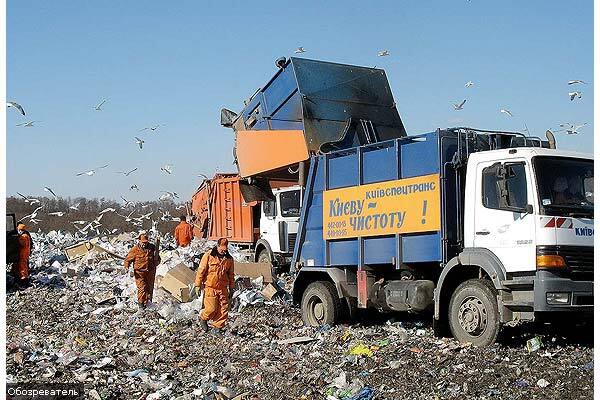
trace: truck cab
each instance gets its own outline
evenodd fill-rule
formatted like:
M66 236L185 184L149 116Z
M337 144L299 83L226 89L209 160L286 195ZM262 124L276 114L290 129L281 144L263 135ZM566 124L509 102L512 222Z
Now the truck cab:
M486 249L496 257L504 267L508 285L514 285L518 280L519 295L517 299L508 299L509 308L522 312L520 318L532 317L531 313L558 310L592 310L593 280L594 195L593 182L593 160L590 155L540 148L513 148L471 154L468 162L466 182L472 183L465 186L465 210L464 226L465 248Z
M274 262L278 265L286 265L290 262L293 252L297 235L300 215L301 195L301 189L297 186L276 189L273 189L274 200L262 201L260 209L260 238L257 242L255 252L255 260L258 262Z

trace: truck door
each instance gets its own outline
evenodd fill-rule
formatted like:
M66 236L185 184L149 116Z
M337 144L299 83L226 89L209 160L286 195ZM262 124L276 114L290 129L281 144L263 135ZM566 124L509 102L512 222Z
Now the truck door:
M279 230L277 220L277 206L279 193L276 196L276 200L268 200L262 202L262 211L260 225L261 238L267 241L269 244L273 253L280 253L279 238Z
M487 248L493 252L502 262L507 272L531 270L535 270L535 218L533 214L534 195L532 175L529 167L525 160L512 160L507 162L486 162L478 164L475 197L473 247Z
M16 227L16 221L15 214L6 214L6 264L14 263L18 262L18 250L19 252L18 237Z

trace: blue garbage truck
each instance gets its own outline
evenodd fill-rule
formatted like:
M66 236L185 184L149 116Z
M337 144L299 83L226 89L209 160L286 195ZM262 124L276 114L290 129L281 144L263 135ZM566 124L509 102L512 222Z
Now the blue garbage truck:
M273 200L271 181L289 181L299 184L302 207L291 266L294 301L300 305L304 322L310 325L332 324L360 309L409 312L432 312L436 333L449 332L460 340L484 346L495 341L503 325L512 321L527 321L569 316L589 315L593 309L593 203L593 157L587 154L558 150L552 132L546 132L546 140L521 134L461 127L408 136L398 111L384 70L294 57L277 59L275 75L246 101L240 113L222 109L221 124L235 131L234 159L241 177L240 189L246 202Z
M334 151L311 157L292 265L294 275L293 298L300 305L304 322L310 325L332 324L359 309L370 309L382 311L433 312L434 328L439 334L448 329L456 339L478 345L493 344L505 322L520 320L528 321L553 315L589 315L593 309L593 157L586 154L557 150L553 136L547 133L549 140L527 137L519 133L487 131L468 128L453 128Z

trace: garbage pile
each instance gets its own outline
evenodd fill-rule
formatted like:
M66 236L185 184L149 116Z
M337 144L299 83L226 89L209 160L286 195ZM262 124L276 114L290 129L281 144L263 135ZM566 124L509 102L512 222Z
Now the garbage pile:
M228 329L223 337L202 333L196 323L201 301L194 297L181 302L166 290L156 288L153 303L143 314L139 312L135 303L135 283L123 268L121 259L135 241L135 235L98 239L85 254L69 262L62 249L79 244L67 234L50 233L33 237L36 247L32 260L32 286L25 289L9 289L7 296L7 376L8 382L83 382L88 399L315 399L338 400L399 399L514 399L539 398L583 399L593 397L593 341L518 327L512 329L504 343L484 348L475 348L448 338L435 338L427 317L413 317L404 315L360 316L361 321L333 326L307 327L302 324L299 310L290 303L291 278L287 277L238 277ZM166 237L161 243L161 266L157 281L187 279L175 271L183 265L193 271L200 255L215 243L195 240L190 248L178 249Z

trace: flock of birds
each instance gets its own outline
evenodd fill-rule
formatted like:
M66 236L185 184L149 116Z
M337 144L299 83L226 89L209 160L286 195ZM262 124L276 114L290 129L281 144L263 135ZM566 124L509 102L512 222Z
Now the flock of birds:
M587 123L579 124L567 123L559 124L559 128L555 131L559 132L563 132L570 135L579 133L578 130L588 124ZM456 111L464 110L463 109L468 99L465 99L459 103L452 103L452 108ZM568 92L568 96L572 102L575 98L582 98L582 91L574 91L572 92ZM566 84L570 86L573 85L578 85L587 84L584 80L575 79L577 80L569 80ZM507 108L500 108L499 112L509 117L514 117L513 113ZM470 80L463 85L468 89L476 84ZM529 133L526 123L524 130ZM554 133L553 131L549 129L550 132Z
M100 212L99 216L92 221L76 221L74 224L80 233L84 233L90 230L97 230L102 225L100 221L105 212L117 212L113 209L109 208ZM587 123L579 124L565 123L560 125L556 132L563 132L570 135L579 133L579 129L587 125ZM133 217L133 212L128 215L116 214L124 218L126 222L131 222L134 226L141 225L144 220L149 219L152 213L140 215L139 217ZM93 176L99 171L110 166L106 164L89 170L77 173L76 176ZM41 221L36 217L43 206L39 206L30 214L20 220L29 218L29 222L36 224ZM179 199L179 195L175 192L162 191L159 200ZM21 115L26 116L24 108L16 102L8 101L7 107L16 109ZM568 92L569 100L582 99L582 92L578 90ZM460 102L452 103L452 108L456 111L463 110L467 102L466 98ZM158 124L142 128L137 132L155 132L163 125ZM173 164L166 164L159 169L169 176L173 173ZM31 198L18 193L28 203L32 205L39 204L39 199ZM38 121L32 120L15 125L19 127L33 127ZM135 135L134 140L141 151L144 147L145 140ZM127 171L118 171L114 172L128 177L139 169L137 167ZM584 81L577 79L567 81L568 86L588 84ZM108 99L102 99L93 109L98 112L102 110ZM377 57L385 57L390 56L390 51L385 48L377 52ZM513 114L508 108L500 108L499 112L513 118ZM135 206L135 204L121 196L125 207ZM61 217L66 213L63 211L56 211L47 214ZM160 219L164 220L176 220L165 212ZM293 53L301 54L307 51L304 47L298 47ZM43 188L55 198L59 198L50 187ZM463 85L467 88L475 86L474 82L470 80ZM130 191L140 191L137 184L129 186ZM525 123L525 132L529 131ZM200 173L199 177L207 177ZM70 206L74 210L78 209L74 206ZM86 226L79 228L77 224ZM154 226L156 221L152 221Z
M133 215L136 210L132 211L127 215L122 215L116 212L115 208L106 208L100 212L98 216L92 221L75 221L72 223L78 232L84 235L95 230L98 235L102 226L101 220L105 213L112 212L122 217L127 222L132 224L133 226L141 228L143 222L146 220L152 221L152 230L155 230L159 220L166 221L179 221L179 219L170 215L168 211L162 210L162 215L157 220L151 220L152 212L135 217ZM47 207L45 204L41 204L41 200L34 197L25 196L23 193L16 192L28 204L33 206L38 205L33 212L21 218L19 222L27 221L32 224L36 225L43 221L38 217L40 211ZM75 176L79 177L84 176L93 176L103 169L109 167L109 163L88 170L76 173ZM174 200L180 197L176 192L168 191L161 191L158 200ZM27 116L24 107L19 103L12 101L7 101L7 107L14 109L23 116ZM164 125L157 124L142 128L138 132L155 132ZM173 164L166 164L159 169L169 176L173 173ZM115 171L115 173L128 177L138 170L137 166L133 169L125 171ZM136 207L136 203L128 200L121 196L124 208ZM97 105L92 108L96 111L102 111L108 99L102 99ZM16 127L33 127L34 123L41 122L32 120L17 124ZM67 211L54 211L52 212L47 212L47 215L58 217L62 217L66 215ZM51 187L44 186L44 190L58 200L58 197ZM145 141L135 135L134 140L141 150ZM128 190L138 192L140 189L137 184L132 184ZM69 211L78 211L80 203L69 207ZM186 205L179 205L176 210L182 209ZM114 229L110 231L105 230L105 233L114 233ZM150 205L142 205L142 207L147 207Z
M579 129L587 125L587 123L580 124L568 123L564 123L559 125L558 129L555 128L556 132L562 132L570 135L579 133ZM571 101L582 98L582 92L578 90L568 92L568 96ZM467 100L466 98L460 102L454 103L451 104L453 109L457 111L463 110ZM577 79L567 81L567 86L588 84L584 80ZM513 113L508 108L500 108L499 112L509 117L514 117ZM390 56L390 50L384 49L377 52L377 57L383 57ZM299 47L293 52L297 54L305 53L307 50L303 47ZM470 80L464 84L467 89L476 85L473 81ZM526 123L525 126L524 130L529 133ZM548 129L553 133L552 130Z

